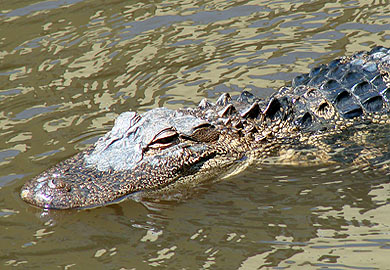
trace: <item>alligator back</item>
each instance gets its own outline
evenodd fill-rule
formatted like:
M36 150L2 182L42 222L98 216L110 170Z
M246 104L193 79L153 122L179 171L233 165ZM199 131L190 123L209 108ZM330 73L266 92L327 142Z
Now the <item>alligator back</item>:
M382 47L376 47L369 52L361 52L349 57L340 58L314 68L308 73L300 75L293 79L291 87L282 87L270 100L265 111L265 115L272 119L279 118L289 118L300 130L319 131L324 130L334 126L334 122L340 120L348 123L348 119L365 118L375 119L377 114L384 118L389 114L390 90L390 49Z

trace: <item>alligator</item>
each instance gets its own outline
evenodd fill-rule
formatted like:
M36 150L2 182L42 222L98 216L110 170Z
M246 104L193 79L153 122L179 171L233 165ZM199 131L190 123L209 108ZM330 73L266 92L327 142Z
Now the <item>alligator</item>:
M335 159L353 162L362 152L354 155L343 146L353 134L360 134L367 130L372 130L365 138L389 126L390 86L390 49L378 46L369 51L342 57L313 68L308 73L299 75L268 98L258 98L246 90L234 98L225 92L213 103L204 98L196 108L169 109L164 107L152 109L142 114L130 111L120 114L115 121L113 128L92 146L47 170L25 183L21 190L21 198L32 205L49 209L92 208L120 202L125 199L166 193L181 187L190 188L213 178L219 178L235 171L244 164L271 162L290 153L290 157L315 162L324 162ZM368 159L376 159L379 155L369 155ZM361 148L371 148L363 142ZM337 144L339 151L335 150Z

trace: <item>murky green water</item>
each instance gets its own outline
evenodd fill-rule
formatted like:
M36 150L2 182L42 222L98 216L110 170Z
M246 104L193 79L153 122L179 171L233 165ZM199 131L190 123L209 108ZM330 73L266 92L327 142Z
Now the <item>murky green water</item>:
M211 99L224 92L238 93L245 88L260 96L267 96L298 73L308 71L309 67L358 50L369 50L374 44L390 46L390 6L384 1L195 1L85 1L81 0L25 1L0 0L0 269L390 269L390 178L373 171L341 172L337 164L310 167L268 166L249 168L243 173L221 182L201 187L185 200L156 203L127 201L121 204L87 211L43 212L22 202L19 197L19 189L26 180L85 147L110 128L116 115L127 110L143 111L160 106L175 108L194 105L204 97Z

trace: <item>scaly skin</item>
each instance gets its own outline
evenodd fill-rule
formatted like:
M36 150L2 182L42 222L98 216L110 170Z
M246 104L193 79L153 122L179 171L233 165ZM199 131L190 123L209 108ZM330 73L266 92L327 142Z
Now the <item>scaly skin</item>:
M389 84L390 49L377 47L371 51L358 53L352 56L334 60L328 64L312 69L310 73L301 75L295 78L291 86L282 88L267 100L260 100L245 91L234 100L227 94L223 94L214 105L203 99L197 108L180 109L175 111L164 108L153 109L141 115L131 112L122 113L116 121L113 129L92 146L80 153L58 164L27 182L20 191L22 199L38 207L55 209L86 208L95 207L117 202L133 194L145 194L171 191L178 186L190 186L228 171L238 163L253 161L260 162L275 157L288 150L313 149L330 152L331 147L324 142L345 130L353 130L358 123L375 123L388 124L390 89Z

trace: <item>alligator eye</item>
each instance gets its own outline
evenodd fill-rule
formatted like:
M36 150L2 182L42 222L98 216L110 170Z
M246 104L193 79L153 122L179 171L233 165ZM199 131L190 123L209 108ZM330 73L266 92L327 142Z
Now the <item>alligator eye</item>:
M176 143L179 136L177 132L175 130L171 129L167 129L160 132L155 136L151 142L148 147L156 149L157 148L165 148L170 146Z
M212 125L207 123L206 124L202 124L198 126L193 129L193 133L189 136L183 136L184 138L198 142L210 142L215 141L217 140L219 136L219 132L214 129L216 128Z

